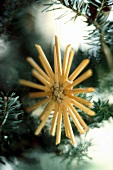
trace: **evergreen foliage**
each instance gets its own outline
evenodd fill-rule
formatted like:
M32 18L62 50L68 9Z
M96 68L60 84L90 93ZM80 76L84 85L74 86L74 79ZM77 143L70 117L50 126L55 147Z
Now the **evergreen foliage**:
M23 114L23 110L20 110L21 105L19 101L18 102L19 96L15 96L15 93L13 93L9 96L11 97L4 96L3 92L2 94L1 92L0 103L0 127L1 131L3 131L7 133L5 134L11 133L9 132L14 131L20 127L18 126L21 121L22 123L22 120L20 119Z
M62 143L62 144L59 145L57 149L57 155L62 156L62 161L66 160L68 159L67 165L69 162L69 164L74 160L76 160L77 164L80 164L84 162L89 159L93 159L88 155L88 150L93 144L91 140L86 141L82 141L82 139L80 139L80 141L78 143L76 147L73 147L69 141L65 141L65 139Z
M5 97L4 93L1 92L0 95L0 148L1 152L4 152L4 148L6 150L10 148L11 143L11 139L13 141L12 139L15 138L16 133L20 126L21 121L22 123L23 113L24 113L21 107L20 101L19 100L19 96L15 96L17 95L15 93L11 93L13 94L7 96L7 94Z
M107 19L109 15L109 13L111 9L111 5L113 5L113 2L110 0L87 0L89 1L81 0L59 0L58 1L54 1L50 4L44 4L47 6L44 11L49 11L54 10L63 9L63 6L61 4L62 4L66 7L70 9L73 13L73 17L69 20L76 21L77 17L82 16L85 18L85 22L87 23L87 26L94 26L94 28L89 30L89 35L86 37L83 38L86 40L86 44L89 44L91 47L93 49L89 51L96 51L96 55L98 55L106 62L109 69L112 70L113 61L113 57L111 48L110 47L112 44L112 39L113 23L108 20ZM60 19L63 17L64 17L70 13L65 10L62 15L55 19ZM55 6L55 8L51 8L54 4ZM60 4L59 2L61 2L62 3ZM110 36L110 40L109 38Z

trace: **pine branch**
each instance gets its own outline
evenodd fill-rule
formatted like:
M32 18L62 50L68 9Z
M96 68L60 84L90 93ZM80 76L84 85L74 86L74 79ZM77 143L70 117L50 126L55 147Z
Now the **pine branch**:
M91 31L90 34L86 39L86 40L88 39L89 41L89 39L93 40L93 43L91 44L90 42L89 45L95 45L94 44L94 43L100 47L100 50L101 48L104 55L101 57L105 57L107 63L110 70L111 72L113 69L113 57L110 47L111 41L108 45L108 41L106 39L107 34L106 34L104 30L108 28L108 27L105 26L107 25L100 26L97 22L93 22L94 26L95 26L95 30ZM96 36L96 40L94 39Z
M113 117L112 109L112 105L109 104L109 100L105 101L103 101L99 99L97 100L99 101L93 101L93 110L96 114L94 115L96 116L90 117L88 115L84 115L82 111L81 110L81 115L82 117L88 125L90 128L100 127L105 119L106 120L107 120L111 117ZM85 98L87 97L85 96L84 96Z
M19 123L23 121L22 120L23 110L21 109L21 105L18 99L19 99L18 95L16 98L15 93L13 93L9 96L11 97L4 96L3 92L2 94L1 92L0 99L0 128L1 132L3 131L7 134L11 132L12 131L14 131L19 128Z
M106 35L103 28L106 24L107 18L111 9L112 1L102 0L92 0L87 2L83 0L70 0L72 1L66 0L60 0L56 1L55 1L50 4L47 5L49 6L45 9L47 9L54 5L59 5L59 3L57 2L61 2L62 5L72 10L74 15L71 19L75 21L76 20L78 16L82 16L87 20L85 21L90 27L90 25L94 25L95 27L95 29L90 32L90 34L87 38L88 42L89 41L89 37L92 41L88 44L93 45L99 45L102 50L103 53L109 68L112 72L113 58L113 56L111 51L107 43L106 42L105 37ZM56 19L60 19L65 16L69 14L67 11L66 13L64 13ZM62 7L59 8L62 9ZM99 43L100 41L100 45ZM97 38L94 38L95 37Z
M82 140L84 139L80 139L80 140L77 145L78 146L73 147L69 142L69 141L64 140L62 144L60 144L57 148L56 154L60 156L62 156L62 161L67 160L68 160L67 164L70 164L73 160L77 160L76 161L78 165L83 163L84 162L85 162L90 159L91 159L93 158L89 157L88 152L89 148L93 145L92 140L84 141Z
M64 6L67 7L67 8L72 10L74 15L70 20L74 20L74 21L76 20L78 16L84 16L85 13L88 13L88 4L84 2L84 0L67 1L60 0L62 1L57 0L56 1L52 1L54 2L47 4L43 4L47 6L47 8L46 8L42 11L46 11L46 12L59 9L66 9L62 7ZM62 19L60 18L64 17L69 14L71 12L67 11L65 12L57 18L55 19ZM55 4L55 7L49 10L49 8L53 7ZM66 12L66 15L65 14Z

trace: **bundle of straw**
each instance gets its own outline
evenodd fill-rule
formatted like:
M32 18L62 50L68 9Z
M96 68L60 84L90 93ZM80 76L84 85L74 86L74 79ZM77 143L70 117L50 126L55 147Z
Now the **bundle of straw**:
M65 131L66 136L71 139L73 146L75 143L75 139L70 121L70 117L71 117L75 125L80 133L82 134L88 131L88 127L82 118L77 111L76 108L78 108L85 112L87 114L91 116L96 115L93 111L86 107L86 106L90 107L94 104L89 101L76 96L76 94L93 92L95 88L89 87L91 88L74 88L74 87L82 82L92 76L92 70L90 69L84 73L82 75L78 76L89 63L91 61L88 59L84 59L71 75L69 75L70 70L72 62L74 55L74 51L69 44L68 47L67 45L64 55L63 64L61 61L61 55L59 42L57 36L55 36L54 55L54 73L42 49L39 45L36 45L36 48L39 54L39 59L44 69L43 71L41 67L40 68L37 64L31 57L28 57L27 60L33 67L32 73L34 77L40 81L43 85L37 84L29 81L23 80L22 79L18 82L22 85L30 87L37 89L38 89L42 92L33 92L29 93L29 97L34 98L38 98L45 97L44 99L32 106L27 109L27 111L30 111L42 105L43 104L47 103L47 104L43 112L40 117L41 121L40 125L38 127L35 132L35 135L38 135L41 131L45 124L51 112L54 112L53 117L52 124L50 132L52 136L55 136L55 131L56 133L56 144L59 144L61 140L61 131L62 117L64 121Z

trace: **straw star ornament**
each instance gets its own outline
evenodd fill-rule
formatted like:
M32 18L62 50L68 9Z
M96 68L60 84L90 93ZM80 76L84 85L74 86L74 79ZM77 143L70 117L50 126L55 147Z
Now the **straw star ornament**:
M31 57L28 57L27 60L33 67L32 73L34 77L40 81L43 85L20 79L19 82L22 85L40 90L40 92L31 92L29 93L29 97L34 98L40 98L44 97L44 99L43 99L34 105L28 108L27 111L31 111L36 108L44 104L47 104L45 108L40 117L41 121L40 125L38 127L35 132L35 135L38 135L41 131L45 124L50 114L53 112L53 117L52 124L50 132L52 136L55 136L55 132L56 134L56 144L59 144L61 140L61 130L62 120L64 121L65 131L66 136L71 139L73 145L75 144L75 140L70 120L70 116L73 121L79 132L82 134L88 131L88 127L82 118L77 111L76 108L78 108L85 112L87 114L91 116L95 115L95 113L87 107L91 107L93 103L85 99L80 98L75 94L85 93L94 91L94 88L74 88L74 87L82 82L92 76L92 70L90 69L84 73L82 75L78 76L89 63L91 61L88 59L84 59L71 75L69 75L70 70L72 62L74 55L74 51L69 44L68 47L67 45L64 55L63 64L61 61L61 55L59 42L57 36L55 36L54 55L54 72L52 69L41 47L42 46L36 45L36 49L38 50L39 55L39 59L44 69L44 70L40 67L38 65Z

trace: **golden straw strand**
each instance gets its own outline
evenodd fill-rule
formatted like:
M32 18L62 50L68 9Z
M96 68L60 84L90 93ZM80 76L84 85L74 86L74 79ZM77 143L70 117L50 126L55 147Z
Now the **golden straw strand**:
M71 45L69 44L66 48L64 55L63 65L62 70L62 80L64 79L65 71L66 73L67 65L69 56L70 48L71 50ZM61 83L62 83L62 82L61 81Z
M58 64L56 50L56 45L54 45L54 68L55 78L55 82L58 83Z
M42 121L38 127L35 132L35 135L38 135L44 126L46 121L48 118L49 114L50 114L54 107L54 102L52 100L47 106L46 110L44 111L45 113L45 115Z
M30 92L29 95L30 98L37 98L51 96L52 94L52 92Z
M58 103L55 103L55 109L53 118L52 125L50 132L52 136L55 136L56 127L58 114Z
M43 59L41 61L41 65L43 62L46 66L47 70L48 70L50 75L52 78L53 80L54 78L54 74L50 65L42 49L40 45L35 45L39 53L40 54L39 59Z
M63 115L64 121L65 133L68 138L70 138L70 134L67 124L66 120L66 116L67 112L66 111L66 107L63 107Z
M46 90L45 91L49 89L45 86L41 85L40 85L36 83L31 82L26 80L20 79L19 82L19 84L29 87L42 90Z
M68 121L68 126L70 133L70 138L72 142L73 146L75 143L75 139L72 128L68 115L66 115L67 123Z
M54 84L54 80L51 76L51 75L45 62L44 62L42 57L40 56L39 55L39 59L45 71L50 78L51 85L52 84Z
M70 95L66 95L75 100L76 100L76 101L81 103L85 105L90 107L93 106L93 103L85 99L79 98L81 97Z
M50 79L47 75L38 65L33 59L34 58L28 57L27 56L27 61L41 74L46 80L50 82Z
M89 63L91 61L88 59L84 59L75 70L69 77L69 81L73 81L82 71Z
M61 59L60 45L59 44L58 37L56 35L55 38L56 51L58 64L58 75L59 79L62 73Z
M86 113L91 116L94 116L95 114L95 112L86 107L73 99L71 99L72 103L78 108L82 110Z
M64 77L64 81L67 79L70 69L74 55L74 50L71 49L69 56L68 63L67 62L67 67Z
M51 100L51 98L47 98L43 100L42 100L31 106L27 108L26 109L27 112L29 112L42 105L46 103Z
M85 93L89 93L94 91L95 89L91 87L89 88L78 88L70 90L66 90L65 89L64 94L68 95L66 94L72 94Z
M46 111L47 113L49 109L48 106L51 102L49 103L45 106L44 110L40 116L40 120L43 120L46 114Z
M68 118L68 113L65 112L65 117L66 121L65 119L66 123L66 124L68 128L70 134L70 138L72 142L73 146L75 143L75 138L73 132L72 127L70 123L69 116ZM64 115L64 114L63 113L63 115Z
M51 83L49 82L40 74L34 69L32 71L33 76L39 80L49 88L53 85L49 84Z
M60 106L59 107L59 111L58 118L57 127L56 140L56 145L60 143L61 139L61 131L62 117L62 112Z
M64 85L65 86L63 87L68 89L77 85L87 79L92 76L93 73L91 69L90 69L84 73L74 81L73 82L73 83L69 85L70 84L66 85L68 86Z
M82 118L73 106L69 103L68 104L70 108L77 118L80 124L81 124L85 131L88 131L89 128L88 127Z
M69 113L72 118L72 119L75 124L75 125L80 133L83 134L85 133L83 129L83 128L78 120L70 108L69 106L68 110L69 108Z

